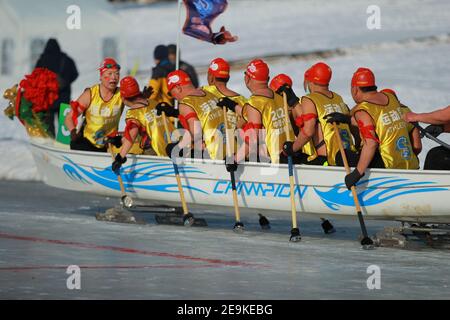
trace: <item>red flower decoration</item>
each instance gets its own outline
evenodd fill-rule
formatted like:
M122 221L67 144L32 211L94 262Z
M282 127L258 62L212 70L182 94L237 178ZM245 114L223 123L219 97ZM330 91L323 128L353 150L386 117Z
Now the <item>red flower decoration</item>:
M59 87L56 74L53 72L45 68L35 68L31 74L25 76L25 79L20 82L20 86L23 90L23 96L32 103L32 110L34 113L47 111L52 104L58 99L58 93Z

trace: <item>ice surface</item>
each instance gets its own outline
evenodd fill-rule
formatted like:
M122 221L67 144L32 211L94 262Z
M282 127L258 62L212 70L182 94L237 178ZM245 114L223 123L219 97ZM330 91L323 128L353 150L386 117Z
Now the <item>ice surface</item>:
M204 213L198 216L208 219L208 229L164 226L155 226L152 214L143 215L150 224L143 226L99 222L94 219L95 213L117 204L118 200L53 189L40 183L0 182L0 299L193 299L426 299L448 299L450 295L449 252L429 249L415 251L381 248L371 251L363 251L356 239L360 231L356 220L334 220L337 233L330 236L323 235L318 219L306 219L300 214L299 218L303 239L298 243L288 243L290 224L288 213L285 218L274 219L268 215L272 225L271 232L260 232L256 214L242 216L247 230L242 236L232 232L233 216L231 212ZM78 265L81 269L81 290L68 290L66 285L68 265ZM366 283L368 276L367 269L371 264L381 267L381 290L368 290ZM370 235L390 223L368 221L367 225Z

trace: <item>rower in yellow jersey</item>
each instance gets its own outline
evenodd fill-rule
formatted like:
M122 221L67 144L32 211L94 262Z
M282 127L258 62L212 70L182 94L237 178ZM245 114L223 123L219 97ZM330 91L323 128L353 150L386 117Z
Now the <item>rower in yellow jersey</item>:
M336 137L336 133L340 135L350 165L356 165L358 156L356 152L350 127L350 111L339 94L329 90L329 85L332 74L331 68L323 62L320 62L315 64L305 72L304 79L304 87L308 94L302 97L301 103L296 105L294 111L296 115L295 121L300 130L296 140L293 143L287 142L284 147L286 153L291 154L303 148L308 150L306 152L310 155L305 163L319 165L343 165L342 159ZM285 85L277 89L281 92L285 91L288 96L295 95L291 89ZM332 122L337 122L338 132L335 132Z
M120 118L124 108L118 87L120 75L120 67L114 59L110 58L105 58L99 69L100 73L100 84L95 85L85 90L77 100L70 103L72 109L67 115L65 119L65 124L71 133L71 149L89 151L106 152L107 148L106 143L106 139L117 132ZM76 124L78 115L82 113L85 115L85 124L81 131L77 133Z
M145 137L150 139L150 143L152 148L158 156L167 156L165 149L168 143L168 139L165 133L165 128L162 117L157 114L157 102L146 98L140 90L136 79L128 75L120 81L120 92L125 104L130 108L126 114L126 126L120 151L116 156L112 166L113 171L119 175L121 165L127 161L126 156L132 147L134 142L139 134ZM171 134L174 129L172 124L168 121L167 125Z
M179 103L179 119L181 124L189 133L177 146L178 141L168 145L167 153L171 158L173 148L176 146L180 149L193 146L195 152L199 152L208 151L203 157L208 157L214 160L218 159L222 160L225 156L225 123L222 109L217 106L217 97L208 91L200 89L194 87L188 75L183 70L177 70L167 75L167 85L170 93Z
M419 129L415 127L412 123L409 123L407 127L410 135L411 141L413 143L412 148L414 153L418 156L422 150L422 143ZM394 95L399 101L401 108L402 114L403 119L405 115L411 112L411 109L407 106L400 102L396 93L393 89L386 88L381 90L381 92L388 93ZM408 122L405 118L404 120Z
M217 58L212 60L208 69L208 77L207 75L208 86L203 86L202 89L211 93L215 95L220 102L221 98L227 98L233 101L242 107L245 105L246 101L245 97L231 90L226 86L230 78L230 68L229 63L225 60L221 58ZM235 130L242 127L245 122L243 121L241 117L238 117L236 113L228 109L227 115L228 125L230 130Z
M243 128L245 145L244 143L237 154L237 162L241 161L249 154L252 161L255 152L261 161L265 156L269 158L272 163L287 162L287 157L281 154L284 142L287 141L287 129L292 137L293 131L290 123L286 123L284 109L283 98L279 95L274 93L268 86L269 76L269 69L267 64L261 59L256 59L248 63L245 74L245 84L252 94L243 108L235 103L230 103L226 101L221 102L228 108L237 112L247 122ZM259 137L260 140L256 150L253 142L257 142Z
M411 139L417 139L417 136L411 135L408 129L408 124L402 117L403 113L402 108L397 98L392 93L378 92L375 83L375 77L372 71L366 68L359 68L352 77L351 88L352 97L357 104L351 111L354 120L358 125L364 143L361 151L361 155L355 170L345 177L345 183L349 189L357 183L364 175L365 170L369 167L380 167L390 169L419 169L419 162L417 157L413 150L412 145L416 144L415 142L411 143ZM380 158L374 166L374 161L378 152Z

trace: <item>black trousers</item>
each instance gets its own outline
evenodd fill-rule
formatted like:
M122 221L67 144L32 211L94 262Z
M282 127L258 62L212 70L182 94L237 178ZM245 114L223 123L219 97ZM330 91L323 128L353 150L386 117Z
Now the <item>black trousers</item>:
M319 156L314 159L315 160L309 161L306 159L310 156L301 152L296 152L294 156L293 157L293 163L296 164L317 165L322 165L327 161L327 157L323 156ZM285 164L289 163L288 162L288 157L282 153L280 153L280 163Z
M71 150L91 151L92 152L107 152L107 146L106 146L102 148L98 148L94 145L88 140L84 137L83 136L74 141L71 141L70 146Z
M296 164L319 165L323 165L327 161L327 157L323 156L319 156L311 161L307 161L308 155L300 152L297 152L294 157L294 163ZM356 167L359 160L359 154L349 150L345 150L346 155L348 163L350 167ZM382 159L381 154L377 151L374 156L368 168L385 168L384 163ZM337 166L344 166L342 158L340 151L336 154L335 161ZM284 154L280 154L280 163L287 163L287 158Z
M348 163L350 167L356 167L358 163L360 155L360 154L357 153L350 150L345 150L345 151L347 158ZM378 150L375 153L373 158L370 164L369 163L369 168L385 168L385 166L382 158L381 155ZM344 166L341 153L340 154L340 150L336 155L335 159L336 163L336 166Z
M450 170L450 150L442 146L438 147L436 147L431 149L427 154L424 166L425 171L426 170Z

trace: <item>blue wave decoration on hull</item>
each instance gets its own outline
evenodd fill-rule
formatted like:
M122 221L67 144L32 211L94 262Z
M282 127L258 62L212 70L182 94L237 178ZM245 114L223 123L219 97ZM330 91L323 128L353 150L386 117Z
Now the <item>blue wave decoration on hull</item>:
M432 182L409 182L410 180L405 178L389 177L381 177L379 178L369 179L360 181L357 185L362 186L367 185L371 182L371 187L365 189L358 193L358 198L362 206L371 206L382 203L394 198L408 194L444 191L449 190L446 188L428 186L436 183ZM321 191L314 187L316 193L327 207L335 211L339 210L340 206L354 206L354 200L351 191L348 191L344 183L335 184L329 191ZM403 189L409 187L414 187L414 189L405 190ZM418 186L422 186L425 188L418 188Z
M149 161L122 167L121 171L129 171L121 174L126 192L135 192L134 189L141 189L153 191L174 193L178 193L178 187L176 183L147 185L143 184L165 176L175 175L174 166L170 163L156 163ZM62 157L69 163L63 164L63 170L68 177L72 180L86 184L93 184L86 179L88 179L107 188L120 191L120 187L116 175L112 170L111 166L104 169L97 169L93 167L86 169L78 165L66 156ZM180 175L192 173L206 174L204 172L190 166L179 167ZM183 185L183 189L195 191L205 194L209 194L201 189L187 185Z
M78 182L80 182L84 184L91 184L91 183L81 176L75 168L68 164L64 164L62 170L63 168L64 173L72 180Z

